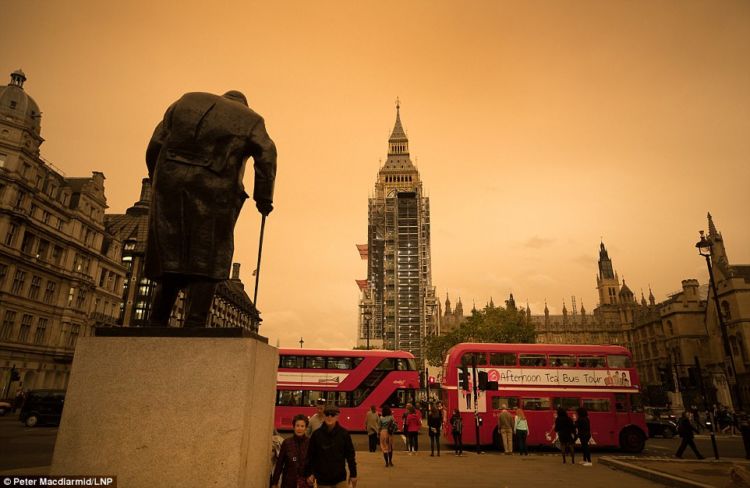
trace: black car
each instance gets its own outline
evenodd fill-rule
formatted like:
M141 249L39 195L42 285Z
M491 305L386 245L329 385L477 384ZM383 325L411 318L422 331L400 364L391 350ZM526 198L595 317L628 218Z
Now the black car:
M59 424L64 406L65 394L65 390L33 390L28 393L20 412L19 420L25 423L28 427L32 427L42 424Z
M665 438L671 438L677 435L677 424L672 420L657 418L646 419L649 437L661 436Z

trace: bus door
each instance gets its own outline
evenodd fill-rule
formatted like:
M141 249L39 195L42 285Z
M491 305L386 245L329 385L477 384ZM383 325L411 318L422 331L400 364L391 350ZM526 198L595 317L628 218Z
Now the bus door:
M613 416L614 406L610 400L611 396L606 397L588 398L582 398L582 406L587 409L590 421L592 438L593 440L592 445L613 446L618 444L617 437L619 430L617 424L616 415Z

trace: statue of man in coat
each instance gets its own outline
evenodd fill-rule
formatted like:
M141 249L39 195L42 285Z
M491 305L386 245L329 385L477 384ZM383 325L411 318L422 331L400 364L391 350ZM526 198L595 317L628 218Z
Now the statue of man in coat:
M157 126L146 151L146 162L153 187L144 274L156 283L151 310L151 325L166 327L179 291L185 289L184 327L205 327L216 287L220 281L228 279L234 248L234 226L244 202L248 197L242 184L246 160L253 157L255 174L253 197L260 214L267 216L272 210L277 155L275 145L267 133L263 118L248 107L246 97L238 91L229 91L222 96L198 92L185 94L168 108L163 119Z

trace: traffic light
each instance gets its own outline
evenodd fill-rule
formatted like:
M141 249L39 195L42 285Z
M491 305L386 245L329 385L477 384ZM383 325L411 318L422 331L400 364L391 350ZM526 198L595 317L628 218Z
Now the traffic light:
M483 391L488 389L488 373L485 371L479 371L478 374L478 388Z
M673 381L673 377L671 371L669 367L660 366L658 369L659 373L660 381L665 391L675 391L675 386Z
M459 375L459 379L458 386L459 384L459 389L463 390L468 391L469 389L470 378L468 369L466 366L462 366Z
M11 369L11 381L18 381L20 380L20 376L19 372L15 369Z

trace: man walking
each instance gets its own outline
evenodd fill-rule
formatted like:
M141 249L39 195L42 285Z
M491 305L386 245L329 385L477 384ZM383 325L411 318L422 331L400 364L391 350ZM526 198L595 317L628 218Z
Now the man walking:
M705 459L698 450L694 442L694 433L699 432L691 423L688 412L686 410L679 421L677 430L679 435L682 439L682 441L675 455L676 458L681 458L685 450L688 446L692 449L698 459Z
M354 446L349 432L338 424L339 409L335 406L327 406L324 411L325 418L324 425L313 433L309 443L308 456L304 472L310 485L316 482L318 487L347 488L347 480L346 465L348 465L349 475L349 483L352 488L356 488L357 480L357 471Z
M316 413L309 417L308 427L307 428L307 436L310 437L312 433L323 425L325 418L324 411L326 403L325 399L319 397L316 403Z
M512 414L507 409L506 405L502 404L501 407L501 412L499 416L498 427L500 431L501 437L503 444L505 455L512 455L513 447L513 434L514 420Z
M369 452L375 452L379 441L378 437L380 426L380 417L377 412L375 405L371 405L370 410L366 413L365 426L368 435L369 445Z

